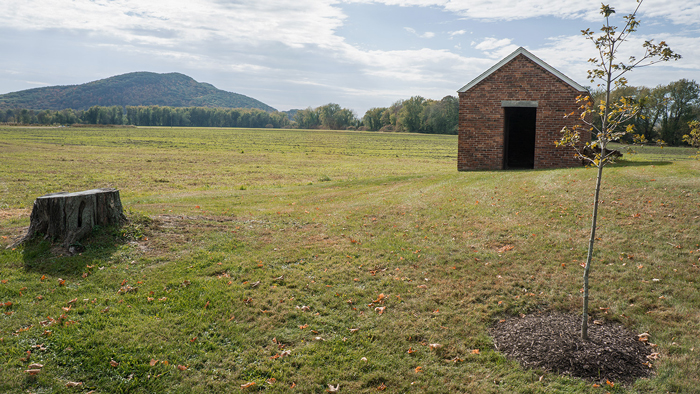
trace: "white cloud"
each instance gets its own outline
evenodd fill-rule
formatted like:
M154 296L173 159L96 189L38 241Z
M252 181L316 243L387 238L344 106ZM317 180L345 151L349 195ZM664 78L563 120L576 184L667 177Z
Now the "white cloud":
M472 46L476 49L482 51L491 58L502 58L506 56L518 48L518 46L513 44L511 39L505 39L487 38L480 42L481 43L472 42Z
M583 18L590 21L600 21L600 2L591 0L584 1L578 0L563 0L553 1L531 0L379 0L345 0L346 2L375 3L407 7L411 6L430 7L440 7L446 10L471 19L491 20L517 20L550 16L569 19L576 18ZM658 18L665 18L676 24L697 25L700 20L700 5L697 1L677 0L645 0L640 9L640 17L648 16ZM619 16L632 12L636 6L636 2L629 1L621 4L612 4Z
M276 41L292 47L298 47L309 44L324 46L333 46L342 40L333 33L342 24L345 17L341 10L328 2L281 0L234 2L203 0L195 2L188 0L149 1L133 0L98 0L94 1L80 0L69 2L58 0L4 0L5 11L0 18L5 27L33 30L48 29L66 29L82 31L91 34L112 36L133 43L175 47L183 44L214 40L221 42L245 40L249 43L264 41Z
M426 32L422 34L419 34L415 29L408 27L404 27L404 30L421 38L431 38L435 37L435 33L431 32Z
M511 39L503 39L499 40L495 38L486 38L485 40L475 46L476 49L484 51L487 51L504 47L510 45L512 41Z

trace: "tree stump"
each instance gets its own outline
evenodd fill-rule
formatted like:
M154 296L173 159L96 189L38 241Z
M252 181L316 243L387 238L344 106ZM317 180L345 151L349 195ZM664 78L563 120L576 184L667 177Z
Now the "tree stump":
M45 238L62 241L62 246L66 248L88 235L96 225L103 226L120 225L125 219L118 189L106 188L70 193L64 192L48 194L37 198L34 203L30 219L30 224L27 234L19 243L29 240L39 233L44 234Z

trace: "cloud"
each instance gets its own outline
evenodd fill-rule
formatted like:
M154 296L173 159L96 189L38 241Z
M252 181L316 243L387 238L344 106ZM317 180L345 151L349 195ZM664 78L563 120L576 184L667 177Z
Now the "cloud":
M486 38L481 43L472 42L472 46L476 49L482 51L491 58L501 58L506 56L518 48L518 46L511 43L512 41L511 39L507 39Z
M298 47L309 44L332 46L343 40L333 33L343 22L345 16L340 9L327 2L284 0L246 1L238 2L203 0L195 2L187 0L151 1L131 0L79 0L68 2L57 0L3 0L5 11L0 18L4 26L24 30L64 29L81 31L89 34L112 36L132 43L176 47L184 44L214 39L225 43L242 40L252 43L264 41L276 41L292 47Z
M421 38L431 38L435 37L435 33L431 32L426 32L422 34L418 34L416 30L412 28L408 27L404 27L404 30Z
M508 21L542 17L554 17L568 19L582 18L591 21L599 21L601 17L599 13L600 7L599 3L590 1L570 0L549 1L535 0L482 0L478 1L470 0L345 0L346 2L373 3L406 7L439 7L467 18L494 21ZM700 3L695 1L679 0L646 0L640 10L640 17L664 18L676 24L697 25L700 20ZM615 6L618 16L633 12L637 2L628 1Z
M475 46L476 49L484 51L487 51L504 47L510 45L512 40L510 39L503 39L499 40L495 38L486 38L485 40Z

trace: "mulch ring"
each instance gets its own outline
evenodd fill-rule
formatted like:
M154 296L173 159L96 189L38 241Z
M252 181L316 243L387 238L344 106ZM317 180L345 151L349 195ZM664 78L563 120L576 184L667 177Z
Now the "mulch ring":
M547 371L581 378L604 384L608 381L618 383L632 383L638 378L649 377L652 373L651 364L658 356L654 345L647 343L648 335L636 335L617 323L602 321L589 322L588 331L589 340L583 341L580 336L581 324L581 316L555 313L553 314L535 314L501 320L492 327L490 332L497 350L509 358L515 359L525 368L538 368Z

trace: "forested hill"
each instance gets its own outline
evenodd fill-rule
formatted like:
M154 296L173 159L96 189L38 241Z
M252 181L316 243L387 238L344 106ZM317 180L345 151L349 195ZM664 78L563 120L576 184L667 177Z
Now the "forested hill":
M0 108L20 108L42 110L60 110L69 108L83 111L93 106L145 106L154 105L176 107L256 108L268 111L275 111L275 109L255 99L239 94L221 90L208 83L200 83L188 76L178 73L161 74L148 72L133 72L79 85L36 88L0 95Z

